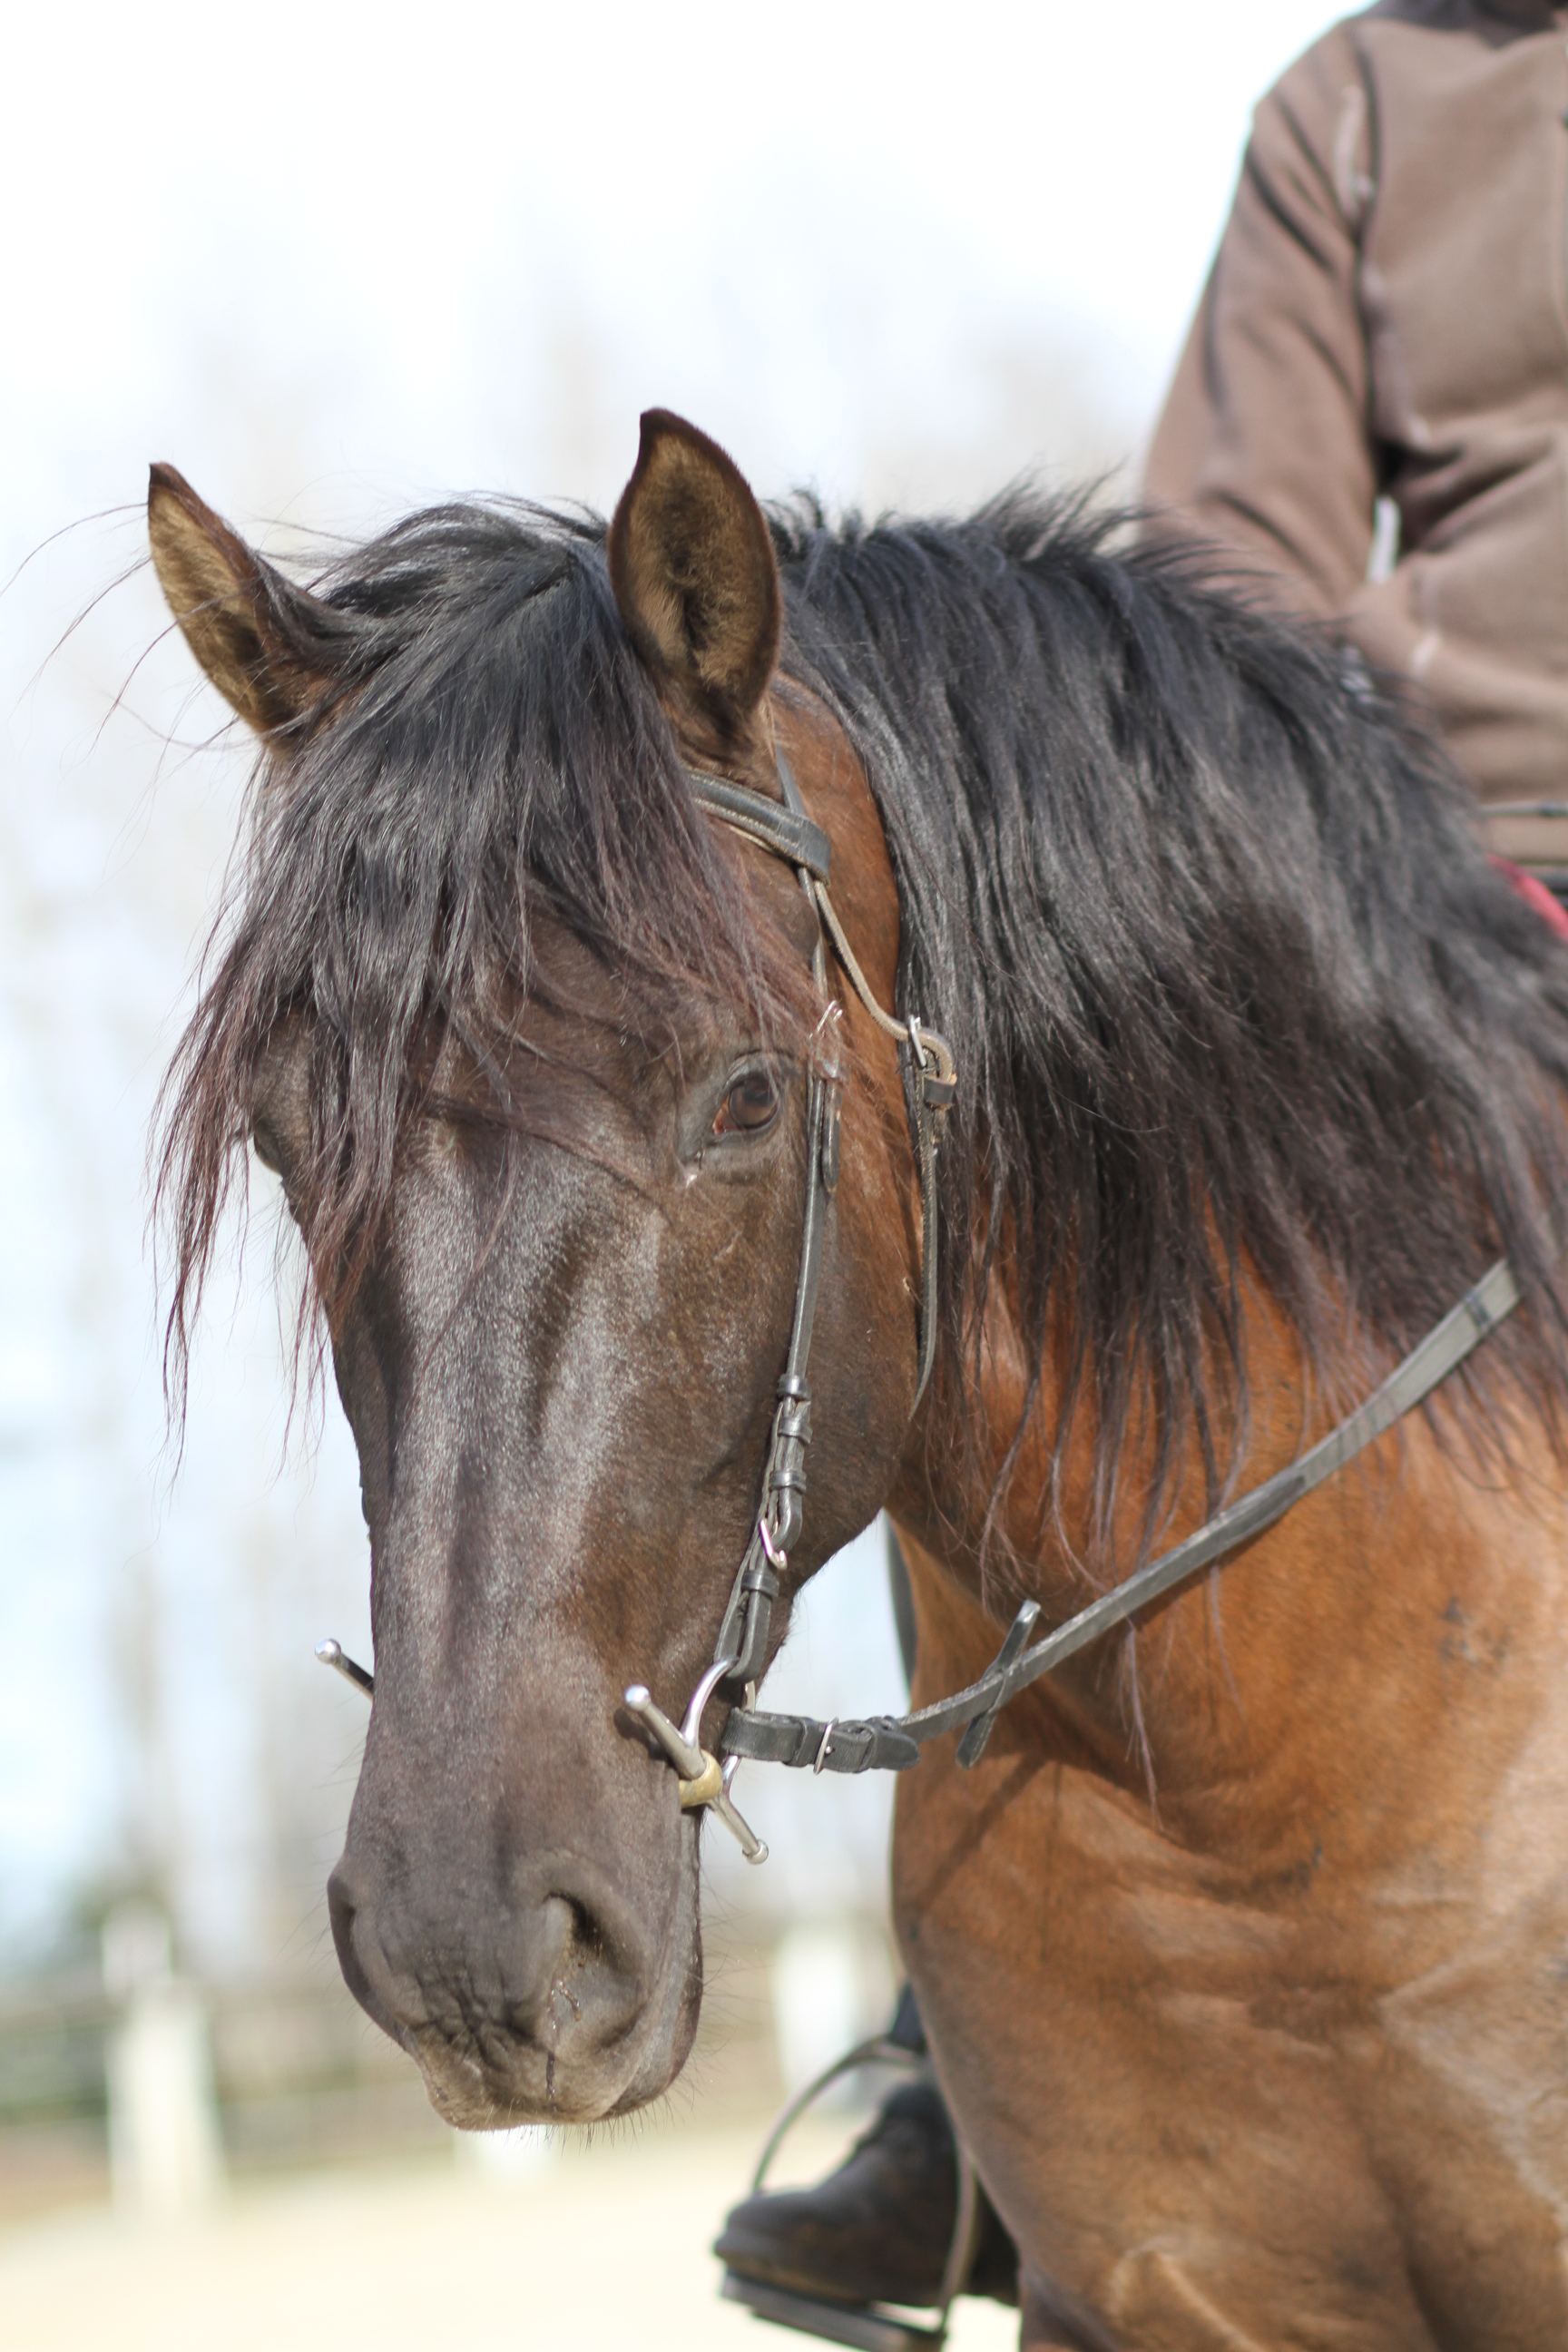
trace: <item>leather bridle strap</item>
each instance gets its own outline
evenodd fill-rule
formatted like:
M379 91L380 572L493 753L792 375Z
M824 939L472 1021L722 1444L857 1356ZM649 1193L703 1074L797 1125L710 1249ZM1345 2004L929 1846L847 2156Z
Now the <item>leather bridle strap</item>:
M804 1525L805 1454L811 1437L811 1402L807 1366L820 1281L824 1228L837 1180L842 1076L832 1045L838 1007L828 1003L814 1040L807 1111L807 1148L800 1264L791 1331L763 1474L761 1508L731 1590L712 1655L727 1685L748 1690L766 1666L773 1604L781 1591L780 1571ZM944 1041L912 1018L901 1024L879 1006L842 931L827 891L832 855L826 835L810 820L787 760L776 753L781 803L721 779L688 770L688 782L699 805L758 845L793 865L818 921L812 967L820 994L828 993L824 927L855 989L880 1027L909 1052L913 1077L915 1153L922 1202L921 1304L914 1404L918 1406L929 1380L935 1346L938 1234L935 1165L940 1123L955 1094L952 1057Z
M882 1009L865 976L829 897L830 845L826 835L809 819L788 761L781 751L775 753L783 805L721 779L688 769L686 778L696 801L719 819L795 866L853 989L877 1026L908 1054L912 1082L914 1144L921 1194L921 1300L913 1412L923 1397L933 1365L937 1328L938 1215L935 1162L944 1116L956 1098L956 1066L947 1041L912 1014L900 1021ZM819 986L826 994L826 968L819 944L816 965Z
M775 1385L776 1403L763 1473L761 1507L730 1595L713 1652L713 1665L723 1668L721 1682L752 1693L766 1664L773 1606L781 1590L780 1573L803 1525L805 1486L805 1456L811 1436L811 1401L807 1367L821 1277L822 1248L827 1206L837 1180L841 1074L829 1044L813 1053L807 1101L805 1179L799 1271L784 1367ZM699 804L761 847L794 865L809 904L830 873L830 843L810 818L783 755L778 761L783 805L717 778L688 771L688 782ZM819 992L826 993L826 962L818 923L812 964ZM831 1037L832 1022L825 1016L816 1038Z
M996 1659L980 1682L906 1717L823 1723L808 1718L733 1709L718 1744L724 1754L828 1770L905 1769L918 1762L921 1747L942 1734L966 1727L957 1759L968 1767L979 1759L998 1711L1028 1685L1208 1566L1260 1535L1430 1394L1519 1305L1521 1294L1511 1265L1504 1258L1478 1282L1365 1402L1293 1464L1225 1510L1170 1551L1090 1603L1032 1648L1024 1646L1040 1611L1032 1600L1022 1605Z
M830 877L830 843L825 832L808 818L787 761L779 756L780 784L786 795L784 806L767 800L758 793L689 769L686 779L697 802L732 828L790 864L805 877L808 898L813 883L819 882L826 887Z
M776 1384L776 1405L763 1475L762 1507L730 1596L714 1649L714 1664L726 1663L725 1681L752 1687L765 1668L771 1627L771 1609L780 1591L780 1572L804 1524L805 1456L811 1436L811 1398L806 1369L821 1272L822 1244L827 1202L837 1181L839 1080L836 1069L812 1075L807 1111L807 1171L800 1272L785 1367Z

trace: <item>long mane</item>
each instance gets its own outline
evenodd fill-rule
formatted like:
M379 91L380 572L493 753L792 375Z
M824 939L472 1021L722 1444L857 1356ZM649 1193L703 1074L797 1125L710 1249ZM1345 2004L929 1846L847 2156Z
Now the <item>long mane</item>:
M1244 1294L1261 1287L1294 1326L1319 1389L1346 1396L1413 1344L1501 1251L1513 1258L1530 1309L1475 1367L1472 1406L1521 1383L1551 1427L1568 1362L1552 1232L1563 1230L1568 954L1484 857L1468 790L1405 708L1342 650L1203 583L1200 553L1125 541L1125 519L1012 494L965 523L829 528L808 505L777 520L777 547L790 589L790 668L833 706L871 776L896 867L903 919L900 999L944 1028L959 1060L963 1147L942 1158L946 1230L987 1237L978 1265L949 1249L944 1308L949 1337L978 1392L981 1307L1005 1242L1007 1291L1037 1383L1053 1332L1068 1334L1066 1389L1055 1391L1057 1462L1077 1406L1093 1410L1098 1541L1107 1545L1128 1429L1154 1439L1139 1549L1153 1540L1192 1440L1202 1447L1211 1508L1245 1453L1248 1391Z
M1521 1385L1550 1423L1568 1370L1568 1328L1552 1275L1566 1174L1559 1095L1568 1081L1568 955L1485 862L1461 783L1402 711L1332 649L1203 586L1190 560L1116 545L1111 520L1018 495L964 522L830 526L806 503L773 517L789 614L784 668L835 709L868 770L893 854L903 920L899 999L949 1035L963 1088L941 1179L947 1235L984 1234L981 1253L946 1246L942 1309L959 1412L973 1438L982 1309L999 1278L1036 1373L1064 1330L1071 1342L1054 1441L1091 1411L1100 1532L1109 1531L1128 1430L1156 1433L1140 1541L1152 1540L1194 1435L1216 1496L1246 1449L1247 1285L1265 1290L1300 1333L1304 1363L1330 1388L1404 1350L1501 1250L1513 1256L1528 1302L1479 1377ZM336 566L321 588L343 622L314 725L253 784L247 852L166 1091L160 1192L175 1240L171 1354L178 1373L225 1198L242 1162L257 1066L280 1017L310 1014L317 1128L304 1210L317 1266L362 1265L388 1196L417 1045L431 1022L484 1015L539 981L529 941L542 907L582 939L646 1010L692 986L787 1010L788 981L752 935L749 904L689 795L670 728L616 615L596 519L461 505L416 517Z
M671 1050L679 1001L697 990L787 1021L805 980L777 954L689 790L672 731L619 619L608 581L601 520L517 504L458 504L418 514L332 564L315 590L331 612L300 655L323 684L296 739L261 755L248 788L244 855L208 946L195 1012L176 1053L161 1097L156 1206L173 1246L164 1380L176 1412L183 1409L192 1328L226 1202L244 1179L257 1075L273 1032L292 1014L308 1016L312 1138L290 1202L312 1261L299 1336L332 1320L368 1263L392 1189L396 1145L419 1110L432 1034L459 1034L494 1081L490 1109L505 1123L517 1110L500 1069L527 995L551 987L533 949L542 915L577 938L621 986L620 1025L643 1034L652 1053Z

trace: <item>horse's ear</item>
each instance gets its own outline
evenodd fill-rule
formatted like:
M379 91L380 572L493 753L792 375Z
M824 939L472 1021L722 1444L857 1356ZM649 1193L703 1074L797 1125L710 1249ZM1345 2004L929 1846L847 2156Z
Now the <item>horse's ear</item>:
M154 463L150 471L148 521L153 563L167 603L203 671L242 719L261 734L287 729L317 699L336 665L332 657L347 633L344 615L295 586L253 551L171 466Z
M731 738L742 735L764 694L778 659L784 602L767 521L745 480L727 454L694 426L665 410L643 414L638 461L614 515L608 543L610 576L619 611L635 645L658 678L677 685Z

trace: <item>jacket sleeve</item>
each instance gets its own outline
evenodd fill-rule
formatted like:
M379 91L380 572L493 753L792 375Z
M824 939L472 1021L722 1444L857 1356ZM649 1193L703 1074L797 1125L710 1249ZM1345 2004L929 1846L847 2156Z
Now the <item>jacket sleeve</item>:
M1369 421L1369 362L1357 296L1358 229L1371 190L1370 96L1349 28L1339 26L1294 65L1258 108L1228 223L1148 454L1143 492L1156 517L1235 552L1230 576L1264 574L1296 610L1342 616L1364 580L1378 481Z

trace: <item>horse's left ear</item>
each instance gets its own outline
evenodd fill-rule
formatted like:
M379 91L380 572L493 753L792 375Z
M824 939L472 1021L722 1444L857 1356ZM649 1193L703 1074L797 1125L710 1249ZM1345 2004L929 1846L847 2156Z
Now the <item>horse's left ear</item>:
M615 513L607 542L610 576L619 612L640 654L659 681L674 684L729 738L743 737L765 693L779 656L784 604L771 536L758 502L733 461L709 437L670 412L652 409L642 415L638 461Z

